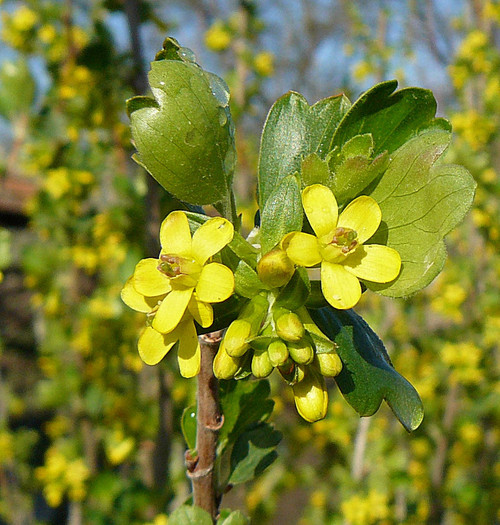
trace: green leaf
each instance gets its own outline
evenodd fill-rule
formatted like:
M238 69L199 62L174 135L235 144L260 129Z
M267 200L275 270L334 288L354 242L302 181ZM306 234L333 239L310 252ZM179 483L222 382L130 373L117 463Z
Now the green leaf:
M419 426L423 418L423 405L417 392L411 384L394 369L382 342L364 320L352 310L340 311L330 307L310 312L312 317L324 333L338 345L337 351L343 363L342 371L335 379L345 399L362 416L369 416L375 413L384 399L407 431L413 431Z
M411 294L428 285L442 269L446 255L443 237L462 220L472 203L476 184L471 176L465 168L452 165L433 165L449 144L450 134L446 131L435 130L420 135L409 141L395 152L385 173L371 191L371 195L378 203L382 211L382 224L370 242L386 244L399 252L402 260L402 269L398 279L387 285L380 285L373 283L366 283L368 287L390 297L399 297Z
M10 231L4 228L0 227L0 270L8 267L11 263L12 257L11 252L12 236Z
M280 184L270 196L266 203L262 213L261 220L260 235L262 254L265 254L277 245L287 233L294 231L300 231L302 227L303 214L301 196L299 184L296 175L289 175L282 180Z
M272 426L266 423L262 423L245 432L238 437L232 450L231 459L231 474L229 479L229 483L233 484L243 483L256 477L276 459L277 455L275 449L282 437L281 432L273 429Z
M4 61L0 68L0 115L10 119L14 118L19 115L28 112L34 100L36 86L32 75L26 61L20 58L16 61Z
M168 525L213 525L213 523L210 514L201 508L194 506L183 505L175 510L168 518Z
M276 299L275 305L294 311L304 305L311 291L311 287L306 268L297 267L290 281L283 288Z
M133 139L138 152L136 159L165 189L181 200L200 205L229 200L229 188L234 170L235 152L232 124L228 108L229 94L221 79L205 72L195 64L178 60L160 60L152 63L149 75L149 81L154 97L135 97L127 101L127 109L130 116Z
M196 447L197 421L197 410L196 405L193 405L184 409L181 419L181 427L184 438L189 449L193 451Z
M264 205L285 177L301 171L301 160L312 153L317 152L320 158L324 159L330 150L332 137L338 124L346 112L350 105L349 101L342 95L321 100L310 107L303 95L293 92L289 92L278 99L269 112L262 134L260 151L258 172L259 176L258 185L260 208L264 210Z
M241 260L238 265L234 274L235 280L235 293L244 297L251 299L262 290L267 288L266 287L259 278L257 274L245 261Z
M314 184L318 184L329 185L331 177L328 162L325 160L321 159L317 153L312 153L302 160L301 169L301 174L302 184L306 186Z
M435 129L442 129L449 130L449 124L443 119L435 119L436 103L432 91L413 87L395 91L398 84L395 79L377 84L361 96L352 106L339 125L332 140L332 148L341 146L357 135L369 133L373 136L374 146L374 154L378 155L384 151L393 152L407 141L424 130Z
M250 523L249 518L245 517L241 511L237 510L232 512L228 509L224 509L220 512L220 516L217 522L217 525L249 525Z

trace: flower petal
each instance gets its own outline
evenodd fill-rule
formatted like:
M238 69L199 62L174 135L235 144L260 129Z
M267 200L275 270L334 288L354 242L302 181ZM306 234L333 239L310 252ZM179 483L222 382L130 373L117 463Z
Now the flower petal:
M208 303L197 300L197 295L196 293L192 296L188 305L188 309L191 314L199 325L200 325L204 328L208 328L213 322L213 310L212 306Z
M161 361L178 339L177 331L165 335L158 332L149 326L144 329L139 339L138 344L139 355L144 362L149 365L154 365Z
M133 285L134 279L132 275L127 281L121 291L121 297L123 302L133 310L144 313L148 313L157 305L158 301L162 299L163 295L148 297L146 297L138 292Z
M333 231L337 227L338 211L338 206L333 192L327 187L320 184L315 184L305 188L302 193L302 199L304 210L309 222L317 236L321 237Z
M210 257L218 252L232 240L234 233L234 229L232 224L228 220L221 217L216 217L209 220L202 225L194 232L192 242L192 253L198 262L203 265Z
M211 263L203 267L196 289L197 298L202 302L211 303L221 302L230 297L234 290L234 276L232 271L227 267L218 263Z
M162 253L181 255L191 255L191 249L192 243L189 225L186 214L181 211L172 211L161 224L160 233L160 241L162 248Z
M361 244L371 238L378 228L380 224L382 215L379 205L374 199L368 196L360 196L352 201L341 213L339 217L337 226L349 228L357 232L357 241Z
M167 294L171 289L169 278L158 270L159 260L152 258L142 259L136 266L133 277L133 285L136 291L141 294L149 297Z
M359 300L361 296L361 287L357 278L353 274L349 272L342 266L338 264L323 261L321 267L321 285L323 294L327 301L334 307L338 309L348 309L353 307Z
M286 251L289 258L295 263L301 266L309 267L320 263L322 259L319 249L317 238L313 235L301 232L294 232L286 236L286 242L287 246Z
M395 250L389 247L382 245L365 245L357 248L354 253L348 256L343 265L346 269L360 279L381 283L389 282L395 279L399 274L401 266L401 259L399 253Z
M178 325L182 318L189 302L194 288L184 288L182 289L173 289L163 300L160 305L152 323L153 328L158 331L165 334L171 332Z
M194 324L192 320L180 324L178 329L180 342L178 350L178 360L180 372L182 376L188 378L196 376L199 372L200 368L201 353L198 338Z

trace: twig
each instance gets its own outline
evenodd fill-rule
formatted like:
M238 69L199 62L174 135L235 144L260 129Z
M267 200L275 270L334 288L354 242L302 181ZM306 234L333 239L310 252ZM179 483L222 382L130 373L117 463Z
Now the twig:
M215 524L218 512L219 499L216 489L216 483L214 469L218 436L223 420L219 407L218 396L219 391L218 382L213 373L213 361L221 340L222 331L200 336L201 356L201 366L198 378L197 399L198 403L197 414L197 431L196 444L197 458L188 462L188 474L192 482L194 504L208 512Z

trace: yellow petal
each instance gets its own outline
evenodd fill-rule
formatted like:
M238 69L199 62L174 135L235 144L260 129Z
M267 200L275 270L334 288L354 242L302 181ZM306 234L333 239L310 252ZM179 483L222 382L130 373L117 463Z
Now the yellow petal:
M138 345L139 355L144 362L149 365L154 365L161 361L178 339L178 334L174 332L165 335L158 332L151 327L146 327L139 338Z
M317 238L313 235L300 232L294 232L286 236L286 242L287 246L286 251L289 258L295 263L301 266L309 267L320 263L322 258L319 249Z
M186 214L181 211L172 211L163 222L160 229L160 241L162 248L162 253L189 256L191 253L192 240L189 225Z
M200 325L204 328L207 328L213 324L213 310L212 306L208 303L204 302L198 300L196 293L192 296L188 305L188 309L191 314L199 325Z
M210 257L218 252L232 240L234 233L233 225L227 220L221 217L216 217L209 220L202 225L194 232L192 242L192 253L198 262L203 265Z
M333 192L327 187L320 184L315 184L305 188L302 193L302 200L305 213L314 231L318 237L322 237L335 229L337 225L338 211L338 206Z
M181 324L176 332L179 332L179 338L180 340L178 352L178 360L180 372L182 376L188 378L196 376L199 372L200 368L200 359L201 355L199 343L194 323L190 320Z
M386 283L395 279L399 274L401 266L401 259L399 253L395 250L389 247L382 245L365 245L357 248L354 253L348 256L343 265L343 266L360 279L381 283Z
M163 299L155 316L152 325L155 330L162 333L169 333L178 325L182 318L189 302L194 288L186 288L184 289L174 289Z
M349 272L342 266L338 264L323 261L321 268L321 285L323 294L326 300L334 307L338 309L348 309L353 307L359 300L361 296L361 287L357 278L353 274Z
M159 260L152 258L148 258L140 261L136 266L133 277L133 285L136 291L142 295L150 297L167 294L171 289L169 278L158 270Z
M368 196L360 196L352 201L341 213L338 220L338 227L347 227L357 232L357 241L361 244L371 238L378 228L380 224L382 215L378 203L372 198Z
M146 313L150 312L163 296L146 297L138 292L136 290L133 284L134 279L133 276L128 279L121 292L121 297L124 303L131 308L139 312Z
M227 267L218 263L211 263L203 267L196 289L197 298L202 302L211 303L221 302L230 297L234 290L234 276L231 270Z

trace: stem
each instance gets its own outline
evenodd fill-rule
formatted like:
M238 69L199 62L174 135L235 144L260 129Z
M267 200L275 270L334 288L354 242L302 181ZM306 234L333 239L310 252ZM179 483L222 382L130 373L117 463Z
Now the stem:
M197 398L198 402L197 415L197 434L196 443L197 457L194 462L188 463L188 474L192 480L194 504L208 512L215 524L218 512L219 499L216 488L216 483L214 471L218 434L223 422L223 417L220 411L218 399L218 382L213 373L213 360L218 349L222 335L222 330L200 336L201 358L201 366L198 378Z

